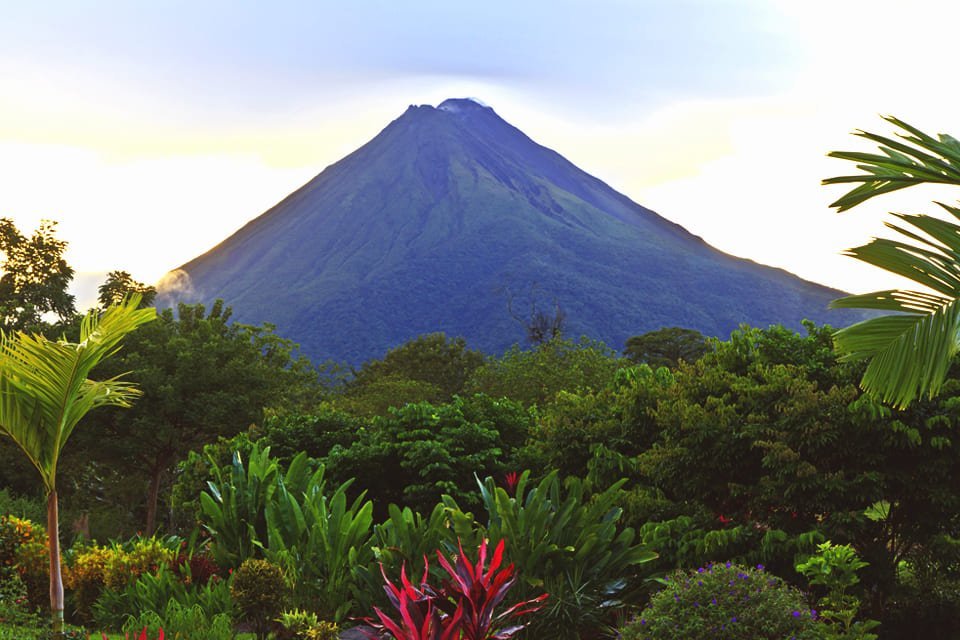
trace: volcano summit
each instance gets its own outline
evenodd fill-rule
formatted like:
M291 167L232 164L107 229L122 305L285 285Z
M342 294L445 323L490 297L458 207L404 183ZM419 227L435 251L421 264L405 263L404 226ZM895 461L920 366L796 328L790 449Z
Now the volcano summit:
M194 292L182 302L207 302L222 297L242 322L276 324L278 333L301 344L302 352L317 362L330 358L356 365L420 334L439 331L466 338L471 347L495 354L526 337L516 316L534 306L551 313L557 304L566 316L566 335L587 335L620 350L627 337L666 326L682 326L724 338L741 323L763 326L778 322L797 329L804 318L841 325L860 317L849 311L827 311L826 304L843 293L801 279L789 273L720 252L686 230L634 202L548 148L539 145L477 100L449 99L437 106L412 106L364 146L334 164L208 252L181 266ZM176 291L161 288L161 301L177 302Z

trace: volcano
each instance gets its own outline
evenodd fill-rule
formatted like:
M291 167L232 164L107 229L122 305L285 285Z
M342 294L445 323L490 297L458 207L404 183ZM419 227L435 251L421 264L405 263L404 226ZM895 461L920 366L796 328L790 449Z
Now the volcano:
M330 359L355 365L419 335L438 331L465 338L470 346L494 354L526 339L525 325L532 316L563 313L565 336L586 335L621 350L627 337L668 326L681 326L724 338L741 323L760 326L778 323L797 329L804 318L839 325L861 318L852 311L827 310L827 303L844 293L801 279L785 271L728 255L583 171L557 153L537 143L498 116L492 108L470 99L449 99L437 106L412 106L365 145L328 168L215 247L176 270L178 288L160 285L160 302L207 302L220 298L233 307L235 320L254 324L273 323L279 334L300 343L302 352L316 362Z

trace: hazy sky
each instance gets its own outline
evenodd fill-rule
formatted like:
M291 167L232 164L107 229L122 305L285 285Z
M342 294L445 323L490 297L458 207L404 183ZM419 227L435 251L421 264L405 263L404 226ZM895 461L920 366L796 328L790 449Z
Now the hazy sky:
M960 11L944 1L768 0L457 1L373 0L293 2L114 0L36 3L0 0L0 216L12 217L26 233L42 218L56 220L78 275L78 293L85 304L106 271L120 268L149 283L219 242L328 165L367 141L410 104L436 104L448 97L476 96L539 142L724 251L789 270L807 279L856 292L898 285L891 277L839 254L881 233L886 210L931 211L932 192L910 191L841 216L826 207L841 192L820 186L820 179L849 171L845 163L825 158L827 150L863 147L848 132L860 128L891 132L877 114L893 114L930 131L960 133L955 37Z

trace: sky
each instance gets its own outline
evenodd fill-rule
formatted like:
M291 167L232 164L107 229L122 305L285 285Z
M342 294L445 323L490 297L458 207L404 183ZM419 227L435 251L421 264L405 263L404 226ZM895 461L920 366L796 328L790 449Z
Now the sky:
M31 232L43 218L58 221L57 236L69 242L68 261L77 271L75 289L81 309L91 304L107 271L124 270L148 284L209 249L338 159L365 143L411 104L437 104L450 97L478 97L512 124L618 190L729 253L785 269L806 279L855 293L905 285L902 281L841 254L882 234L888 211L933 212L933 198L958 199L960 193L909 189L839 215L827 205L844 191L819 185L822 178L851 172L847 162L826 158L827 151L870 148L849 134L856 129L893 133L880 116L890 113L930 132L960 133L960 86L955 79L955 27L960 21L960 5L941 1L650 0L398 1L101 0L27 2L0 0L0 216L12 218L23 232Z

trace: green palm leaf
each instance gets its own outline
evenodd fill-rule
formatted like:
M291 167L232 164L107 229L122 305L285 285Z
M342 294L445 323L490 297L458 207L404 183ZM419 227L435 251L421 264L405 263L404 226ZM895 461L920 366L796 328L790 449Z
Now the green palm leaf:
M89 314L82 320L80 342L52 341L42 336L22 333L0 336L0 431L14 439L40 473L48 492L54 489L57 465L61 451L76 425L87 412L98 406L127 406L139 393L134 387L118 378L96 381L88 379L90 372L100 361L114 353L125 335L156 315L154 309L137 309L138 300L132 298L126 303L110 308L99 318L95 312Z
M960 345L960 227L953 221L926 215L894 214L901 224L885 224L907 240L875 239L864 246L848 250L847 255L909 279L931 291L910 291L890 290L846 297L833 302L831 306L889 311L895 314L869 319L835 333L835 347L847 360L870 359L860 386L897 407L904 407L919 396L931 397L939 391ZM824 184L861 183L830 205L842 212L878 195L917 184L934 183L960 185L960 143L950 136L942 134L935 138L893 117L885 118L902 130L898 140L862 131L854 134L879 144L881 153L833 152L829 156L854 161L863 174L824 179ZM955 220L960 220L960 208L938 203Z

